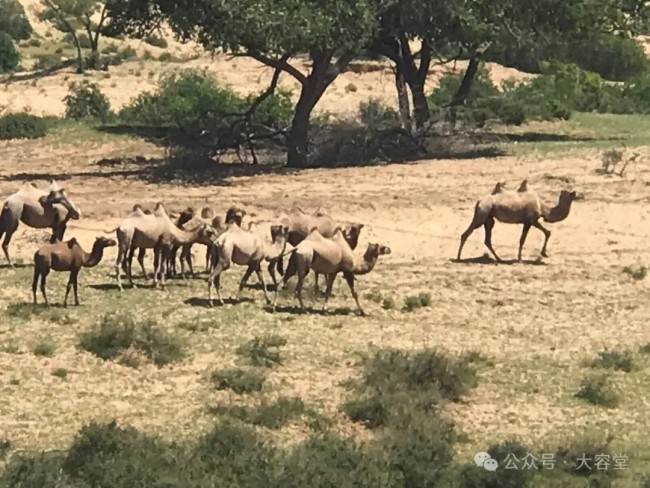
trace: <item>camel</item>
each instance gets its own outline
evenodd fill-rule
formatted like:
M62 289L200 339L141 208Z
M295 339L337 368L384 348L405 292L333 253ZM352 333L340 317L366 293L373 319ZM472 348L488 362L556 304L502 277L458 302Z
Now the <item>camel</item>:
M66 242L57 242L44 245L34 254L34 271L32 285L33 303L37 305L37 285L40 277L40 288L46 305L49 305L46 294L46 279L50 271L69 271L70 273L63 304L66 308L70 289L74 288L75 305L79 306L78 289L78 275L82 267L94 267L102 260L104 248L116 246L115 240L101 236L96 238L91 253L85 252L74 237Z
M334 281L338 273L342 272L357 306L360 316L366 315L359 302L358 296L354 288L355 275L361 275L369 273L374 267L380 255L386 255L391 253L390 248L379 244L369 244L361 262L356 261L351 248L345 238L341 227L338 226L332 238L327 238L323 236L314 228L307 237L297 246L285 253L295 256L298 278L295 294L303 311L305 307L302 298L302 288L304 279L309 269L325 274L327 278L323 312L327 311L327 304L332 291Z
M528 188L527 180L524 180L517 191L501 189L498 193L492 193L479 200L475 206L473 219L466 231L462 233L457 259L460 260L463 247L467 239L475 229L484 226L485 230L485 244L489 251L493 254L497 261L501 261L494 250L491 241L492 230L496 220L504 223L523 224L523 229L519 243L518 260L521 261L523 247L530 227L535 227L544 233L545 238L541 253L542 257L548 257L547 246L551 233L538 222L540 218L549 223L559 222L567 218L573 201L581 198L575 191L561 190L557 205L551 207L543 202L534 190Z
M219 235L213 234L212 241L214 245L213 254L214 267L211 271L208 281L208 290L209 304L213 307L212 285L216 287L218 301L222 306L224 303L220 293L220 278L223 271L229 269L233 263L242 266L248 266L241 280L235 300L238 300L243 289L251 274L255 272L262 287L267 304L271 304L261 270L261 262L265 260L270 261L277 260L286 244L290 228L284 225L275 225L271 227L272 244L268 245L259 233L242 229L239 225L230 225L227 230ZM273 277L276 287L275 296L277 300L277 283ZM275 306L275 299L272 305Z
M326 213L322 207L320 207L310 215L297 205L291 212L280 216L280 222L289 227L288 243L292 246L296 246L307 237L312 228L316 227L321 235L325 237L333 237L337 224L331 216ZM284 269L282 255L277 261L277 269L280 275L284 275ZM315 291L319 292L318 279L318 273L315 273ZM285 287L287 280L283 279L280 286Z
M53 180L46 189L38 189L33 183L24 186L5 200L0 217L0 239L5 234L4 241L2 247L5 256L10 266L14 267L9 254L9 245L13 235L21 222L33 228L52 228L51 243L62 240L66 229L67 223L70 219L77 220L82 215L75 205L68 199L64 189Z
M243 218L246 214L245 210L235 207L230 207L227 212L224 220L219 216L215 216L210 208L204 206L200 217L194 217L186 222L181 223L180 227L186 231L190 231L204 224L212 228L219 235L227 230L228 226L234 223L241 227ZM184 277L184 264L187 263L190 273L194 275L191 250L192 244L182 246L180 259L182 272ZM205 235L195 243L206 245L206 273L212 269L212 240ZM175 261L175 257L179 246L172 249L172 255L171 260Z
M119 290L123 290L120 273L120 267L128 253L132 253L137 248L154 249L159 256L154 276L154 286L157 286L159 275L161 284L164 289L165 283L164 266L172 245L178 243L185 244L196 241L206 228L201 227L192 232L186 232L176 227L167 214L162 203L158 202L152 214L146 214L141 208L137 208L123 219L119 226L113 230L117 233L118 249L118 256L115 266ZM133 286L131 265L129 261L126 273L132 288Z

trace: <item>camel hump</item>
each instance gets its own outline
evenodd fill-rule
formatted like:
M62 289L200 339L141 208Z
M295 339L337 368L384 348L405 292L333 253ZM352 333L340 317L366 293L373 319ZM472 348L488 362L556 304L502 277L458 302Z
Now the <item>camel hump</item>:
M67 246L68 248L72 248L79 244L76 238L74 237L67 241Z
M204 219L210 219L214 217L214 215L212 209L208 207L204 207L201 211L201 217Z
M505 182L497 182L493 189L491 193L493 195L498 194L502 192L505 186Z
M524 192L528 191L528 184L526 179L524 179L520 185L517 191L520 192Z

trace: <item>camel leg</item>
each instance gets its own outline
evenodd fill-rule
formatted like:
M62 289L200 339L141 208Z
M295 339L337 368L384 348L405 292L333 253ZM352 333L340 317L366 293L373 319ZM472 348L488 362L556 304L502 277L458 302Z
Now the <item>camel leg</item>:
M529 231L530 230L531 224L527 222L523 223L523 228L522 233L520 239L518 254L518 261L521 261L522 257L522 250Z
M148 277L144 264L144 259L146 255L146 249L141 247L138 251L138 253L137 260L141 268L143 278L145 279ZM131 264L133 256L134 251L133 250L130 254L129 263L129 274L131 274Z
M239 300L241 293L249 278L252 273L255 269L256 264L249 264L240 282L237 294L236 295L235 300Z
M318 281L319 275L316 271L314 276L315 278L314 284L315 288L315 294L318 295L320 291L319 288Z
M475 230L481 226L482 224L475 220L473 220L470 225L461 236L460 244L457 255L457 260L460 261L461 257L462 250L466 242L469 237L473 232Z
M73 280L73 285L75 302L75 306L79 306L78 289L78 278L79 270L78 270L71 272L71 276Z
M4 240L2 244L2 248L5 256L9 265L14 269L14 265L10 258L8 249L14 232L15 232L19 224L12 222L8 222L10 223L5 222L5 235Z
M304 312L305 308L304 303L302 297L302 288L304 280L305 275L302 271L298 273L298 278L295 290L295 295L297 298L299 302L300 307Z
M33 299L33 304L36 305L37 303L37 294L38 282L40 275L38 268L35 264L34 269L32 285Z
M501 260L493 249L491 240L492 236L492 232L495 222L493 217L491 217L486 220L484 224L485 232L485 245L494 256L496 260L500 262Z
M282 277L281 285L281 289L283 289L290 278L297 274L297 268L295 254L292 254L289 259L286 269ZM304 273L305 277L308 274L309 270L307 269Z
M67 307L67 302L69 294L70 291L73 285L73 277L72 270L70 273L68 282L66 286L66 291L63 304L64 307Z
M256 274L262 286L265 298L267 305L272 303L271 302L269 298L267 291L265 282L264 281L263 275L260 268L260 263L258 263L255 269ZM276 296L277 298L277 294L276 292Z
M217 292L217 296L220 304L224 306L224 303L220 293L220 277L221 273L225 270L224 264L219 260L211 273L211 274L208 280L209 286L209 302L210 306L213 306L212 292L211 289L213 283Z
M121 279L121 268L125 268L124 270L128 275L128 271L125 264L125 254L120 244L118 252L118 256L115 265L117 285L119 290L123 291Z
M269 264L268 268L267 268L273 284L274 286L274 297L272 305L272 307L275 311L277 301L278 289L278 284L275 273L275 268L276 264L273 260Z
M352 295L355 301L360 315L364 316L366 315L359 302L358 295L354 288L354 274L351 272L344 272L344 277L350 289Z
M210 268L211 260L211 250L210 246L206 246L206 267L205 269L206 273L209 272Z
M326 275L326 284L325 297L323 306L322 311L325 312L327 311L328 303L329 298L330 298L333 286L336 276L336 274L332 273L334 274L330 274Z
M551 233L551 231L542 226L543 225L538 222L536 222L532 224L532 226L540 230L544 233L545 237L542 250L541 251L541 255L544 257L548 257L547 250L547 246Z
M40 287L44 300L46 306L50 306L49 305L46 294L46 278L49 271L50 270L46 270L42 272L41 277Z

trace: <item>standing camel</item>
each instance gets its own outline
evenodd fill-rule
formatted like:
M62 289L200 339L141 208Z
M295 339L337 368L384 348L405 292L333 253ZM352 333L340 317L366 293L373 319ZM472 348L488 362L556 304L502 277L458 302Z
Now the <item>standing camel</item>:
M575 191L561 190L558 202L553 208L543 202L535 191L529 188L525 179L517 190L505 190L501 184L497 184L498 190L484 197L476 203L472 221L466 231L462 233L457 259L460 260L463 247L468 237L479 227L484 226L485 230L485 244L489 251L493 254L497 261L502 261L493 249L491 241L492 231L496 220L503 223L516 224L522 224L523 228L519 245L518 260L521 261L523 247L528 233L531 227L535 227L544 233L545 238L541 253L542 257L548 257L547 246L551 232L539 223L540 218L549 223L559 222L567 218L573 201L580 198Z
M116 241L102 236L96 238L91 253L84 252L75 237L65 242L57 242L44 245L34 254L34 271L32 284L33 302L37 305L37 285L40 277L40 288L46 305L49 305L46 294L46 279L50 271L69 271L70 273L63 304L66 308L70 289L74 288L75 305L79 305L78 290L78 275L82 267L94 267L102 260L104 248L116 245Z
M65 232L68 220L80 218L80 212L68 198L64 191L53 179L50 185L43 190L36 188L32 183L24 186L5 200L0 216L0 238L5 235L2 247L5 256L10 266L14 267L9 254L9 245L13 235L21 222L28 226L35 228L52 228L51 243L62 240Z

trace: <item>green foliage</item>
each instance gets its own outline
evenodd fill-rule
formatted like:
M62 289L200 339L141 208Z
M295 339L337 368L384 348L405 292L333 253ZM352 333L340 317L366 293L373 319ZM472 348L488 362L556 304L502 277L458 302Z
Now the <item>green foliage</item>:
M128 350L133 349L139 352L159 367L184 359L185 354L182 345L177 338L168 334L157 327L150 321L139 323L131 315L117 313L104 315L92 329L81 336L80 347L104 360L109 360L121 358L125 364L134 364L128 356Z
M251 424L265 427L271 429L279 429L295 418L300 417L305 411L305 406L303 402L300 398L283 396L272 402L263 402L255 407L241 406L218 406L209 408L211 413L223 416L227 416Z
M0 0L0 32L7 34L12 40L25 40L29 38L33 31L22 5L18 0Z
M68 372L65 368L57 368L52 371L52 375L59 378L63 379L67 378Z
M608 408L615 407L618 403L618 394L611 388L607 375L600 375L596 376L589 376L583 379L580 385L580 389L574 396L594 405L598 405Z
M628 275L633 279L637 281L643 280L647 275L647 267L643 265L637 266L639 265L628 265L623 268L623 272Z
M626 372L631 372L633 369L633 361L632 356L629 351L620 352L616 351L605 350L599 352L597 357L589 365L594 368L598 368L618 370Z
M223 369L212 372L212 380L217 390L231 390L239 394L260 391L265 381L264 373L254 370L245 370L237 367L233 369Z
M137 51L133 48L132 47L127 45L120 51L119 52L119 57L123 60L129 60L137 57Z
M160 54L157 59L160 62L171 62L173 58L172 54L169 52L164 52Z
M417 295L407 296L404 301L404 305L402 310L406 312L410 312L416 309L429 306L431 302L431 294L427 292L422 292Z
M237 354L248 359L253 366L272 367L281 364L282 360L279 349L287 343L286 339L276 334L271 334L260 337L256 336L252 339L241 345L235 350Z
M20 61L20 55L16 49L13 41L9 35L5 32L0 31L0 74L14 70L18 65Z
M55 349L55 345L49 340L45 340L40 342L34 347L33 352L35 356L51 357L54 355Z
M34 70L47 70L61 65L62 61L62 57L60 53L44 53L36 56L36 62L34 66Z
M47 132L47 126L43 118L30 114L22 112L23 113L13 113L0 116L0 140L28 138L29 139L44 137Z
M167 41L163 38L159 36L153 35L148 35L143 39L145 43L146 43L152 46L162 48L166 48L169 46L168 45Z
M460 486L463 488L526 488L530 486L535 470L522 468L522 464L518 464L513 460L516 459L521 463L524 459L531 451L527 449L516 441L506 441L499 444L495 444L489 447L487 451L491 458L495 460L499 463L499 468L495 471L488 471L482 467L478 467L472 462L461 467L460 472ZM518 469L504 469L508 458L518 466ZM534 457L539 460L539 455Z
M616 472L611 464L614 462L614 456L609 446L610 437L603 439L603 436L596 433L590 432L579 437L572 439L568 446L563 446L558 448L555 454L556 464L557 467L572 475L585 478L588 478L588 486L592 487L610 487L609 478L614 477ZM597 469L596 465L603 456L606 463L604 466L600 460L600 469ZM587 458L587 462L580 461ZM602 469L606 465L608 469Z
M374 356L365 361L361 379L350 384L355 393L344 405L344 410L353 421L362 422L368 429L390 424L400 418L409 418L408 412L421 412L430 410L443 399L455 401L471 388L475 386L477 381L475 368L465 361L450 357L438 351L427 349L414 353L409 353L393 349L377 351Z
M65 96L64 101L66 108L65 117L69 119L79 120L89 118L97 118L103 121L107 121L111 114L109 100L100 90L97 84L85 80L80 83L73 83L70 88L69 93Z

